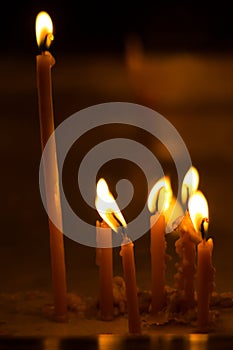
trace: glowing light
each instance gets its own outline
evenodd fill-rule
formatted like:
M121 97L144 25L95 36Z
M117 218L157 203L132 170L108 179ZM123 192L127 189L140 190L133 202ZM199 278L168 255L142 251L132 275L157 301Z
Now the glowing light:
M151 213L154 213L156 210L156 206L159 213L166 211L169 207L170 204L172 200L172 190L169 177L165 176L156 182L152 189L151 189L150 193L148 197L148 208Z
M181 195L182 202L185 204L189 197L190 197L197 191L199 183L199 175L197 170L195 167L191 166L184 178L182 186Z
M97 185L97 193L95 203L96 208L99 214L106 223L116 232L118 232L119 226L127 227L127 225L123 216L113 196L109 190L108 186L106 182L102 177L98 182Z
M54 38L53 33L53 24L50 16L46 12L42 11L37 15L36 20L35 26L36 30L36 36L38 47L40 47L44 49L48 49L50 47L51 43Z
M201 191L196 191L190 198L188 204L189 211L192 222L194 226L195 230L200 232L201 230L202 221L206 219L208 220L209 218L209 213L207 200ZM208 224L206 221L205 223L205 227L206 229Z

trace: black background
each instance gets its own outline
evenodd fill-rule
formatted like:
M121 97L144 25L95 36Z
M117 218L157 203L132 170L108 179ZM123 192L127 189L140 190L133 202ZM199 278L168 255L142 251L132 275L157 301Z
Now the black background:
M199 50L232 50L233 38L232 12L230 8L230 2L223 1L219 2L209 1L198 2L194 1L174 2L166 1L75 1L43 1L4 2L4 7L1 11L1 41L0 50L10 54L20 50L22 53L35 52L36 48L34 25L36 16L39 11L44 10L48 12L53 19L56 39L56 51L76 52L123 52L125 39L129 35L138 34L147 50L182 50L186 51Z

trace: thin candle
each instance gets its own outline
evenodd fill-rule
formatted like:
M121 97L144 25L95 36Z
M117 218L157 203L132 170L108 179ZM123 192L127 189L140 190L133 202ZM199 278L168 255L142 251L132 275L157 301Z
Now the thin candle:
M195 278L197 269L196 262L197 258L196 249L197 245L200 241L200 235L195 230L188 210L186 210L185 214L181 221L176 229L179 234L179 238L177 239L175 244L176 252L180 259L176 265L177 269L177 273L175 274L174 279L175 286L179 293L180 298L182 302L180 307L183 312L195 307ZM199 182L199 176L198 172L196 168L192 166L187 172L184 177L182 185L181 194L182 201L184 206L186 207L189 199L192 194L197 190Z
M46 144L49 138L53 137L50 150L49 161L44 162L44 176L46 195L47 207L49 218L50 244L52 278L54 301L54 311L55 319L59 321L66 319L67 310L66 297L66 279L65 260L63 234L53 223L50 219L49 212L56 216L56 221L60 223L60 227L62 227L62 219L59 184L59 177L57 164L56 145L54 135L54 117L53 112L52 89L51 68L55 65L55 60L48 50L53 38L53 25L50 16L45 12L40 12L36 19L36 31L37 41L41 54L36 56L37 68L37 82L40 124L41 146L43 151ZM52 189L53 196L47 195Z
M126 222L114 198L109 190L107 183L104 179L99 179L97 186L97 192L96 207L100 215L105 222L116 232L122 231L123 240L121 246L121 252L124 276L126 288L126 295L128 311L128 328L130 333L136 334L141 332L139 309L136 280L136 273L134 257L134 246L130 239L126 236L125 229L127 226ZM119 228L121 225L121 229Z
M197 281L197 321L198 327L200 331L205 331L208 329L210 322L210 311L209 313L210 298L213 291L214 285L214 273L215 271L212 262L213 241L210 237L207 241L206 236L208 224L209 217L208 204L205 197L201 191L196 191L191 197L188 204L191 218L196 231L198 231L201 233L202 239L198 246Z
M108 321L113 319L113 312L114 308L113 301L113 273L112 250L112 232L108 225L103 221L102 222L96 221L96 233L97 255L96 262L99 267L99 276L100 292L99 290L100 316L102 320Z
M151 308L151 313L155 314L160 311L164 307L165 301L165 258L166 252L165 229L166 225L164 211L168 209L172 194L169 177L164 177L157 182L153 187L149 195L148 200L148 207L151 213L156 213L150 217L150 236L151 240L150 244L151 256L152 299Z
M121 247L120 255L122 256L122 262L123 266L124 276L126 287L126 294L128 313L128 325L130 333L137 334L141 332L141 331L138 300L136 280L136 272L134 254L134 245L130 239L125 235L124 235Z

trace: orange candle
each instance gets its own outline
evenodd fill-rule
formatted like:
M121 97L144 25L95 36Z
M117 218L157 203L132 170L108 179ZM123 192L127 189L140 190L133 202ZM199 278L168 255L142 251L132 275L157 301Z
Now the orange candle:
M113 319L113 307L114 309L113 300L113 277L112 254L112 246L111 248L112 242L112 232L108 225L103 221L101 224L98 220L96 223L96 231L97 253L97 265L99 265L99 274L100 296L100 314L102 319L107 321Z
M54 119L53 114L52 91L51 68L55 63L53 56L47 50L52 39L52 21L47 13L41 11L36 18L36 31L38 44L43 53L37 56L37 77L38 95L40 122L41 141L42 151L51 135L54 133ZM51 265L52 273L52 279L54 299L54 307L55 319L59 321L66 318L67 309L66 298L66 281L65 260L64 251L63 234L53 223L49 218L50 242ZM46 196L48 215L53 212L53 217L56 217L56 222L60 222L60 227L62 227L62 219L59 184L59 177L57 164L56 147L55 140L53 137L48 161L44 163L44 175ZM47 195L52 192L54 196Z
M137 291L136 278L136 274L134 256L134 245L128 237L124 237L122 242L120 255L122 256L122 260L126 289L126 293L128 312L128 325L130 333L140 333L141 331L139 311L138 298Z
M213 241L210 237L208 240L203 239L201 243L198 246L198 261L197 278L198 282L197 295L198 299L197 316L197 322L199 330L204 330L208 327L210 319L209 316L209 312L210 298L213 291L214 281L214 270L212 262Z
M206 199L201 191L196 191L191 197L188 204L191 218L196 231L201 233L202 239L198 246L197 281L197 295L198 299L197 304L197 321L200 331L204 331L207 330L209 323L209 306L211 294L213 290L214 284L214 269L212 264L212 260L213 242L211 238L206 240L205 236L208 225L208 214L209 216L208 205Z
M196 246L199 241L199 235L196 233L189 215L188 210L176 230L178 231L180 236L177 240L175 244L176 251L180 259L180 261L176 264L177 272L174 277L175 282L175 286L179 292L180 297L182 301L181 307L183 311L187 311L195 306L195 298L194 294L195 290L196 261Z
M165 304L165 267L166 247L165 234L166 222L164 212L168 209L172 199L172 191L170 183L170 179L168 177L164 177L157 182L153 187L149 195L148 200L148 207L151 213L156 212L156 214L151 216L150 221L150 227L151 241L150 245L151 259L152 289L152 294L151 313L155 314L160 311L161 311Z
M165 295L164 291L165 283L165 253L166 249L165 232L165 215L154 215L150 217L151 231L151 241L150 245L151 261L152 286L152 297L151 312L154 314L161 310L165 303Z
M98 181L97 186L97 194L95 202L96 207L98 212L103 219L115 232L119 232L119 227L122 226L123 241L121 245L121 252L124 274L126 289L126 294L128 309L128 325L130 333L140 333L140 323L139 310L137 290L136 281L136 276L133 244L129 238L125 235L123 227L127 227L125 220L114 198L109 190L108 186L105 180L103 178Z

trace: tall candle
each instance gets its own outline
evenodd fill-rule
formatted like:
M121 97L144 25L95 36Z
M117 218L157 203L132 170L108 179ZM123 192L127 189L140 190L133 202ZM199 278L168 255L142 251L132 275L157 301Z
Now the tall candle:
M52 278L54 301L54 309L55 319L59 321L65 319L67 314L66 291L66 280L65 259L63 238L63 234L53 223L50 219L50 214L52 214L60 224L59 226L62 227L62 219L59 184L59 177L57 164L56 147L54 136L52 139L49 157L44 164L44 176L47 207L49 218L50 244ZM46 50L49 43L49 38L52 34L52 21L47 13L42 12L37 16L36 23L36 28L38 44L42 51L42 53L36 57L37 67L37 77L38 97L40 121L41 145L43 150L48 140L54 131L54 118L53 113L52 90L51 68L55 63L53 56ZM47 195L52 192L54 195Z
M136 279L136 275L134 255L134 245L128 237L124 236L123 241L121 247L121 252L124 276L126 288L127 307L128 311L128 324L129 332L136 334L141 332L139 309L137 290Z
M96 221L96 231L97 253L97 263L99 266L99 280L100 292L99 290L100 298L100 315L103 320L113 320L113 277L112 254L112 233L111 229L104 221L102 222Z
M214 283L214 268L212 262L213 241L210 237L208 240L204 239L202 241L198 246L198 259L197 278L198 282L197 291L198 304L197 309L197 323L200 330L204 330L208 327L210 319L209 316L209 312L210 298L213 291Z

